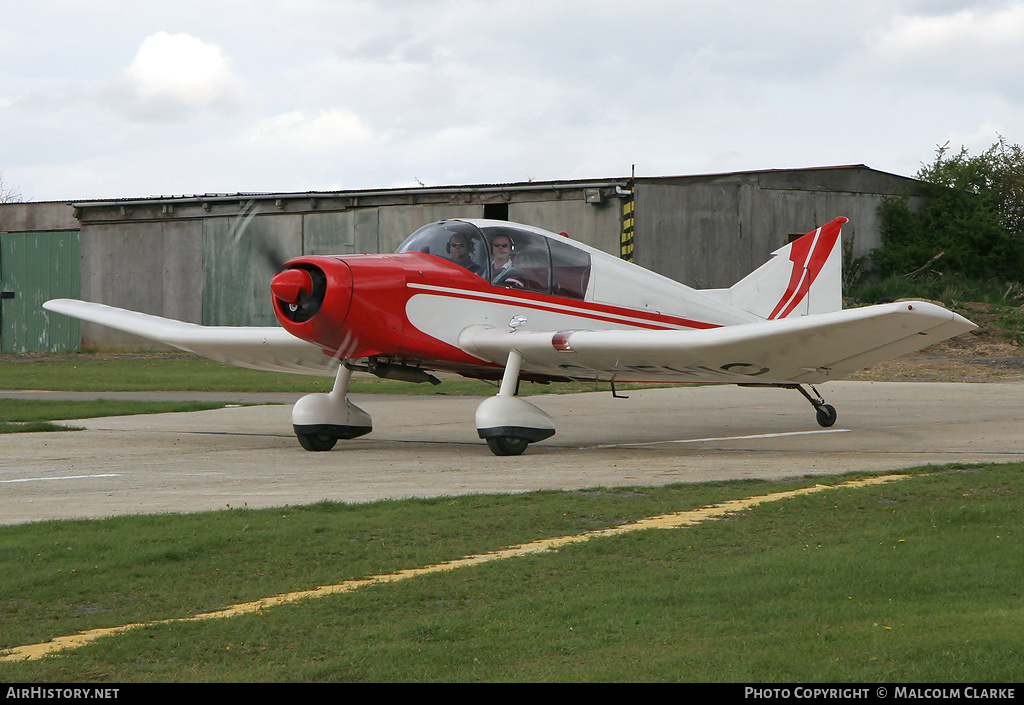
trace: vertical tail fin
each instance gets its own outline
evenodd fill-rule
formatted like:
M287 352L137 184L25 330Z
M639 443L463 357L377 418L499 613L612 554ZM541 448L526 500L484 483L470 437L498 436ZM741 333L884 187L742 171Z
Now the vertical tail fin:
M729 303L765 319L775 319L836 311L842 309L842 264L841 227L848 219L840 217L773 252L770 260L729 289L715 291L716 296Z

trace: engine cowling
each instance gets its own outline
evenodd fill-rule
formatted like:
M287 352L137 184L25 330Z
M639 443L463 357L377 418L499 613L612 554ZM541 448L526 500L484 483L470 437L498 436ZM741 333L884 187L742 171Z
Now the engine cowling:
M305 257L293 260L271 282L275 314L284 328L297 337L319 345L330 354L348 358L395 354L400 347L405 318L400 313L404 308L400 299L405 289L405 274L402 267L385 256L364 255L347 257Z

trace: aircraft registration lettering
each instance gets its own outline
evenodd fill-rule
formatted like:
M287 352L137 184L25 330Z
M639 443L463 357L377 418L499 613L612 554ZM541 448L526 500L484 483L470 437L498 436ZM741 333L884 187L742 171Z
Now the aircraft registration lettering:
M753 377L762 375L770 372L770 368L749 363L740 362L726 363L718 368L700 365L685 367L677 367L669 365L622 365L618 364L596 370L600 372L615 373L627 370L643 374L658 376L671 376L684 375L692 377L701 377L709 375L724 377ZM569 363L558 364L558 368L568 371L575 370L594 371L594 367L582 366ZM734 368L747 368L751 371L739 371Z

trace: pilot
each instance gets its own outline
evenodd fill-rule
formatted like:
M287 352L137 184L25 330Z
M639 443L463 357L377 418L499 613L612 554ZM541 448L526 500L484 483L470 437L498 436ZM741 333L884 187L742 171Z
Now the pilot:
M491 276L491 283L496 286L525 288L525 284L520 274L515 268L512 262L515 248L513 240L509 236L500 234L494 237L491 244L492 253Z
M483 268L472 259L472 255L474 248L474 243L465 233L455 233L449 239L446 245L446 249L449 254L449 259L475 274L481 274Z

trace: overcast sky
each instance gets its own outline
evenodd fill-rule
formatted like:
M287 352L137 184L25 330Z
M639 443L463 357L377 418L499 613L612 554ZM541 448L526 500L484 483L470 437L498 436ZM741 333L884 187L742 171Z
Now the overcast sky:
M945 142L980 153L1000 136L1024 143L1024 0L693 1L643 0L394 0L0 1L0 169L4 182L32 201L234 192L283 192L626 176L658 176L861 163L880 170L911 176Z

